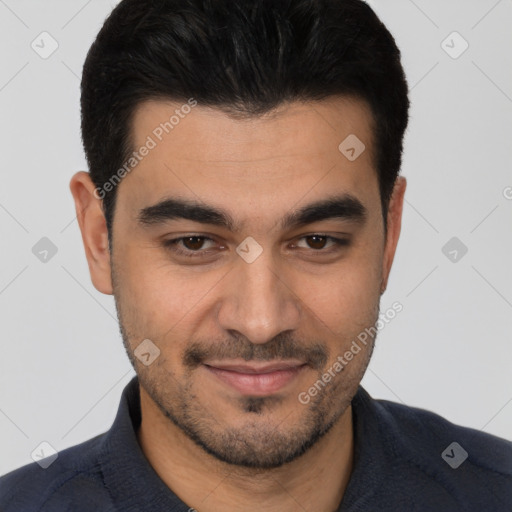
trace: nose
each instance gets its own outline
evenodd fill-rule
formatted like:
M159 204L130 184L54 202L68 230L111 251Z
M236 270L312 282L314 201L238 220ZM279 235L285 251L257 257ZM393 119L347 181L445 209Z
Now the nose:
M292 289L294 284L287 281L286 274L279 270L272 260L270 251L264 251L253 263L247 263L241 257L227 277L229 282L225 289L225 293L218 312L218 318L221 328L227 331L236 331L255 344L262 344L266 343L282 332L298 329L301 313L300 300Z

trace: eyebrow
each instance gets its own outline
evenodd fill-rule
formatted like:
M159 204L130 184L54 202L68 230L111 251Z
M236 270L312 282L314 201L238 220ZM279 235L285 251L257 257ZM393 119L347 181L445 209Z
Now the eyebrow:
M151 226L160 224L173 220L185 219L199 223L212 225L225 228L232 232L241 231L242 225L236 222L228 212L217 207L182 198L169 197L151 206L143 208L138 215L138 222L144 226ZM279 223L282 230L300 227L316 222L336 218L361 224L365 223L368 213L367 209L360 200L350 194L345 194L326 198L306 205L285 215Z

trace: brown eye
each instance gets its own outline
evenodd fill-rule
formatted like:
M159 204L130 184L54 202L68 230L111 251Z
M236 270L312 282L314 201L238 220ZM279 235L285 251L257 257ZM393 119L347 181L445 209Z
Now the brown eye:
M301 237L295 247L302 249L309 249L315 252L315 251L321 254L325 254L337 251L350 245L350 239L342 239L319 233Z
M189 250L196 251L201 249L204 243L205 239L204 237L196 236L188 236L190 237L186 237L182 238L182 242L184 247Z
M313 249L322 249L325 247L327 240L328 237L320 235L310 235L312 236L305 237L309 246Z
M174 239L166 240L162 243L166 249L178 256L191 257L205 257L209 252L211 256L211 251L216 242L210 237L199 235L190 235L188 236L181 237Z

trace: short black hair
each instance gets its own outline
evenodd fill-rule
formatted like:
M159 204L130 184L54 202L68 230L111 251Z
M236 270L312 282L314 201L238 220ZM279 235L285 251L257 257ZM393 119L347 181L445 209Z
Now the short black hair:
M373 155L378 178L385 227L390 197L401 166L404 133L408 123L409 104L407 83L400 59L400 52L393 37L371 8L361 0L122 0L109 15L88 52L84 65L81 86L81 119L82 139L92 182L103 191L102 203L110 238L116 197L116 186L103 187L128 159L134 150L132 139L132 120L137 106L146 100L162 99L188 103L192 97L201 105L217 108L232 116L258 116L288 102L321 100L334 96L352 96L362 99L371 107L374 139Z

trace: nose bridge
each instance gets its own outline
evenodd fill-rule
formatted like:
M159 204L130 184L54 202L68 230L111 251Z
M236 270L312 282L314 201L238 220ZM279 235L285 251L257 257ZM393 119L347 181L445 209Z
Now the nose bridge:
M242 258L236 262L236 266L231 273L232 285L220 309L219 320L223 328L227 330L236 330L252 342L261 344L266 343L281 332L297 329L300 315L300 308L294 295L283 282L279 272L275 267L270 253L263 252L259 257L249 263Z

